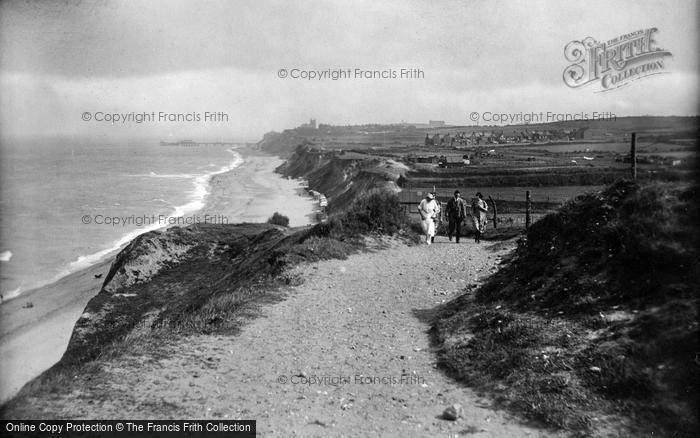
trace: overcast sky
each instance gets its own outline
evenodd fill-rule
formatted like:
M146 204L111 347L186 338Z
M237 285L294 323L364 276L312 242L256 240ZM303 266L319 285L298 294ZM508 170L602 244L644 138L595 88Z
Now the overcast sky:
M610 111L618 115L694 115L698 113L698 1L376 1L164 1L3 1L0 5L0 126L3 136L34 134L59 135L132 135L201 137L205 135L257 139L265 132L295 126L313 117L324 123L343 124L444 121L455 124L470 124L470 112L577 112ZM657 27L656 45L673 53L665 61L667 74L644 78L616 91L597 93L592 88L571 89L562 82L565 44L590 36L601 41L648 27ZM219 110L230 115L229 123L153 123L116 125L80 120L84 111L112 113L144 112L199 113ZM414 68L424 71L422 79L353 79L312 81L277 77L279 69L351 69L376 70Z

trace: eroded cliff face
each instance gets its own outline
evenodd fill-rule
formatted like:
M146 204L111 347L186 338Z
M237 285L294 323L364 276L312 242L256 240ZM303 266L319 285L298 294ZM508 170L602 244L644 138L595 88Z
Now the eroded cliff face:
M161 270L171 264L176 263L195 245L184 236L177 237L181 230L177 229L168 233L160 231L152 231L139 236L129 243L127 247L117 255L103 284L102 290L107 293L115 293L139 282L147 282Z
M316 149L308 145L299 145L285 163L276 170L280 173L295 178L302 178L308 181L309 187L324 194L328 199L329 203L328 212L339 212L349 208L353 201L362 195L374 190L385 190L395 192L400 190L396 184L396 180L406 170L400 164L383 158L367 156L350 158L335 151L324 151Z
M186 227L173 227L164 231L152 231L136 238L116 256L101 290L88 304L83 314L76 324L67 350L59 365L78 363L95 358L107 345L141 327L147 329L183 320L183 316L200 308L213 297L233 292L242 286L278 273L285 263L281 261L292 246L308 237L308 230L292 230L267 224L247 224L227 225L199 224ZM300 144L277 171L286 176L307 179L310 187L325 194L329 201L329 211L335 213L347 210L358 197L376 190L398 191L395 181L404 170L399 163L368 155L356 157L316 149L300 141L277 134L265 137L271 149L290 150L292 143Z
M96 357L105 346L141 326L148 328L158 324L167 324L198 308L210 298L219 294L228 293L259 278L275 273L279 268L276 255L284 253L284 248L302 238L303 232L293 232L285 228L266 224L248 224L226 225L199 224L187 227L173 227L165 231L155 231L143 234L135 239L116 256L100 292L88 303L82 316L77 322L62 363L78 363Z
M281 133L277 132L269 132L264 135L262 140L257 145L264 151L271 154L279 156L285 159L289 158L294 153L296 146L303 144L310 144L307 137L299 133L294 129L288 129Z

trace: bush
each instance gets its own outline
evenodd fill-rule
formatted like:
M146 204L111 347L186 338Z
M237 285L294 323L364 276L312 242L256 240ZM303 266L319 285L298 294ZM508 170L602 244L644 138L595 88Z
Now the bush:
M268 224L280 225L281 226L288 227L289 225L289 218L277 212L275 212L267 221Z
M335 217L330 217L327 221L319 223L312 228L311 234L315 236L327 238L341 238L347 237L344 233L343 226L343 222L339 218L334 216Z
M340 219L343 231L349 234L359 234L369 232L378 232L384 234L393 234L399 231L406 226L406 218L398 197L396 194L385 192L376 192L355 201L351 207Z

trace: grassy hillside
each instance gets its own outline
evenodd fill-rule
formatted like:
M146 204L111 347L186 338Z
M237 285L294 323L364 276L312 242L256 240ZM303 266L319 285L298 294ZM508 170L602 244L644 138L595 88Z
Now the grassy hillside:
M433 327L436 342L440 345L440 364L457 378L489 392L499 403L523 415L555 427L583 433L600 433L629 417L631 433L655 433L664 436L695 436L698 426L698 304L697 285L700 281L698 186L661 183L643 186L622 180L598 193L582 196L534 224L520 242L510 261L473 294L467 293L445 306Z

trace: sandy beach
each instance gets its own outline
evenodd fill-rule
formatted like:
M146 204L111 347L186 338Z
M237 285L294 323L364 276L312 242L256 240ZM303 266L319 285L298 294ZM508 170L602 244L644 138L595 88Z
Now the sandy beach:
M104 274L108 271L111 260L106 260L88 268L69 275L49 285L25 293L14 299L4 302L0 309L0 401L5 401L17 392L27 382L49 368L60 359L67 346L74 325L89 300L100 290L102 279L95 278L95 275ZM26 307L31 303L32 307Z
M53 283L24 293L16 298L4 302L0 307L0 403L6 401L19 391L23 385L49 368L60 359L66 348L76 321L91 298L98 293L116 251L97 264L62 278ZM253 222L264 222L276 211L290 218L290 226L300 226L313 222L315 204L310 197L304 195L305 191L300 181L287 179L274 173L274 169L284 161L249 148L238 150L246 162L230 172L212 176L205 207L198 213L223 216L228 223Z
M250 222L254 223L265 222L275 211L290 218L290 226L301 226L314 222L314 213L317 203L308 195L301 181L288 179L274 173L275 169L285 161L275 156L268 155L253 148L236 149L245 160L245 164L229 172L213 176L210 182L210 191L203 213L220 214L228 218L230 223Z

